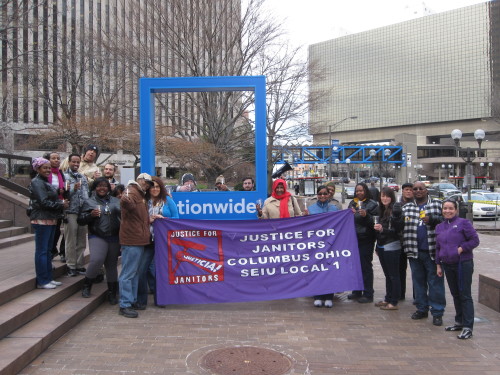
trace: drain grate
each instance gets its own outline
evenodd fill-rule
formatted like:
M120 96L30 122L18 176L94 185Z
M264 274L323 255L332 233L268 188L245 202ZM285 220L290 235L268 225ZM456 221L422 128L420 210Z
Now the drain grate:
M276 351L259 347L247 346L224 348L211 351L202 357L200 363L201 367L207 370L211 370L215 375L226 375L230 374L245 375L265 374L270 375L282 375L287 373L292 367L292 360L287 356Z

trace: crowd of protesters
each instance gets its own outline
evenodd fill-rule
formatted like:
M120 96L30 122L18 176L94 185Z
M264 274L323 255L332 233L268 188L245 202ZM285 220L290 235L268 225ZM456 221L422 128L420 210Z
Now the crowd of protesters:
M155 251L153 222L158 219L179 217L176 205L161 179L145 173L123 185L115 178L116 167L110 163L104 165L103 176L96 162L100 150L94 145L88 145L82 155L72 154L62 162L58 153L49 153L32 161L34 176L30 185L30 199L29 214L35 235L35 263L37 287L43 289L53 289L62 284L52 278L52 258L57 256L68 265L68 276L85 275L82 296L87 298L91 296L92 286L105 271L108 288L108 300L111 305L119 304L119 314L129 318L136 318L139 310L146 309L149 291L153 293L155 305L159 306L156 299L154 255ZM473 267L473 249L480 244L477 234L469 221L459 217L459 203L448 200L442 201L431 198L423 182L403 183L401 200L397 201L393 190L385 186L381 191L362 182L356 185L354 198L347 207L353 214L364 290L353 290L347 298L362 303L374 303L374 291L373 254L377 253L385 278L385 297L373 304L384 311L399 310L398 303L406 298L406 270L409 261L412 277L413 303L417 308L410 319L426 319L431 313L434 326L441 326L446 303L444 281L445 276L452 295L456 313L454 325L446 327L446 331L461 331L457 338L467 339L473 336L474 308L471 293ZM257 218L262 219L276 219L319 214L342 210L342 205L334 198L335 184L329 183L318 187L316 196L301 208L296 196L290 193L285 180L278 178L273 182L271 195L261 204L256 204ZM181 177L179 185L171 188L177 192L192 192L199 191L194 174L186 173ZM314 296L314 306L332 308L334 293ZM255 182L251 176L242 180L243 191L255 190ZM222 175L216 178L215 191L229 191ZM88 237L90 256L87 270L84 266L84 252ZM118 259L121 255L121 271L118 276ZM57 245L62 232L63 236L58 250Z

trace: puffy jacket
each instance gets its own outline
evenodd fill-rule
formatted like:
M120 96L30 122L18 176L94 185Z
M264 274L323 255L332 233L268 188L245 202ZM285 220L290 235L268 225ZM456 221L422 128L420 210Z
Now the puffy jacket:
M138 246L144 246L150 243L149 215L146 201L145 200L145 194L140 187L135 181L131 181L127 186L125 191L122 195L121 200L121 222L119 236L121 245Z
M436 255L435 260L438 265L440 263L455 264L461 261L469 260L473 258L473 249L479 245L479 238L476 231L468 220L456 216L450 220L446 220L436 226ZM458 247L462 247L463 251L461 255L458 254Z
M28 188L30 192L30 205L31 207L30 220L58 219L62 217L63 209L63 202L58 197L58 193L50 183L44 178L39 175L37 175L31 182Z
M82 208L78 216L77 222L81 225L88 225L89 233L101 237L105 237L118 236L120 227L121 217L121 212L120 201L118 198L110 196L102 198L100 197L94 192L90 198L84 201ZM91 211L95 209L99 204L101 207L101 217L91 217Z
M354 217L355 221L355 228L358 239L368 239L375 238L375 234L373 216L379 216L379 208L377 203L373 200L366 200L361 202L361 208L366 210L366 217L362 217L357 210ZM353 200L349 203L348 208L356 208L357 203Z

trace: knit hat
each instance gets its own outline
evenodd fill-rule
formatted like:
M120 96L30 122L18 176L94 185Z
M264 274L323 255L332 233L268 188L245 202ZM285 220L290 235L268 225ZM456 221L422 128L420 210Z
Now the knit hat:
M193 181L195 185L197 185L193 174L189 173L187 173L183 175L181 179L181 185L184 185L186 181L191 180Z
M32 167L35 171L42 165L48 163L50 163L50 161L42 157L37 157L32 160Z
M223 175L219 175L216 179L215 184L217 185L219 183L223 184L225 183Z
M93 144L90 144L88 145L84 148L83 155L85 155L87 151L92 150L96 152L96 155L99 155L99 150L97 146Z

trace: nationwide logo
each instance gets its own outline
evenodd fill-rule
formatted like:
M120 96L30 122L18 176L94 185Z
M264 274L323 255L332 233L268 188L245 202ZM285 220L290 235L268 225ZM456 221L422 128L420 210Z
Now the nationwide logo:
M182 284L196 284L223 281L224 273L223 264L224 260L222 248L222 240L221 231L217 230L170 230L167 235L168 267L169 284L173 285ZM202 256L201 252L205 252L208 248L210 253L219 255L217 259L212 259ZM193 241L194 238L198 238L197 242Z

